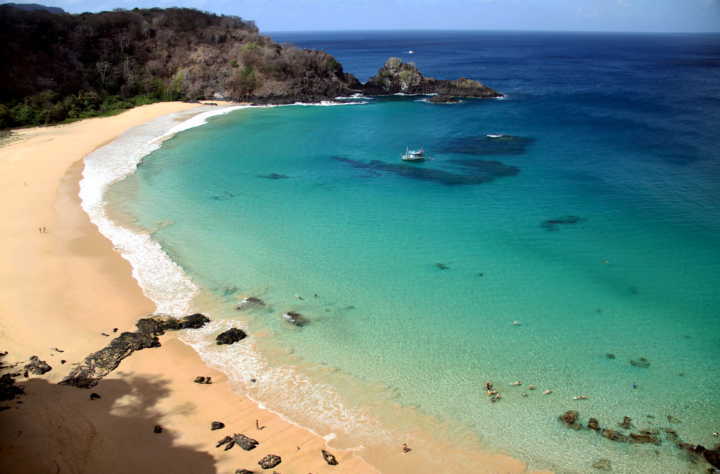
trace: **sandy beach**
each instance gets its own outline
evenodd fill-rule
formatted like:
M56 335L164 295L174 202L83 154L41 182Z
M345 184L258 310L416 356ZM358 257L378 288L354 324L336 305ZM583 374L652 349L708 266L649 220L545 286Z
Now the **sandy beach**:
M4 363L24 363L35 354L54 368L46 375L17 378L27 393L17 401L2 403L13 408L0 413L0 473L128 473L133 472L234 473L238 468L259 471L258 460L270 453L283 458L277 470L283 473L364 473L379 472L356 454L327 447L324 439L259 407L254 402L233 392L224 375L205 366L196 353L171 333L161 337L162 347L135 352L93 390L56 385L77 362L106 345L117 331L133 330L136 320L153 312L154 304L146 298L131 275L130 265L113 250L111 243L100 234L79 206L78 189L84 156L133 127L170 113L192 110L196 105L176 102L142 106L112 117L90 119L65 125L18 130L12 140L0 147L0 203L2 215L0 245L0 350L8 352ZM424 472L422 453L402 454L400 441L370 461L381 461L387 472ZM467 472L526 473L526 465L505 455L469 456L475 461ZM261 442L253 451L215 449L215 442L232 433L242 433ZM321 448L333 452L340 464L330 467L321 456ZM212 376L214 383L206 386L192 382L195 375ZM222 421L226 428L211 432L211 421ZM90 401L90 392L97 392L102 398ZM163 427L162 433L153 433L155 424Z

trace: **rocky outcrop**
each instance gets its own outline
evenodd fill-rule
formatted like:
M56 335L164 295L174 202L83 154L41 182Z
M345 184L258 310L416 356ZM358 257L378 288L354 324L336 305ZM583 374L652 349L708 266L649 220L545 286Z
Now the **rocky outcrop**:
M210 320L202 314L195 314L178 319L167 316L155 316L139 320L137 324L138 330L134 332L124 332L119 336L115 338L104 348L91 354L66 377L59 383L82 388L90 388L97 385L99 381L113 370L118 367L122 360L138 350L156 347L161 347L158 337L168 330L195 329L201 327Z
M275 467L281 463L281 457L277 455L272 454L268 454L259 461L258 463L262 469L271 469Z
M248 451L252 450L259 445L259 442L242 434L237 434L237 433L232 436L227 436L222 439L216 443L216 447L224 446L225 451L232 449L236 445L240 446L243 450Z
M52 370L52 368L46 361L40 360L38 356L34 355L29 358L29 363L24 366L25 371L35 375L42 375Z
M474 80L463 78L452 80L442 80L423 76L417 68L414 63L404 63L400 58L392 57L386 61L384 65L363 87L364 93L370 95L409 94L436 94L449 98L492 98L503 97L500 93Z
M216 341L217 345L233 344L247 337L247 334L243 330L236 328L232 328L228 330L221 333L216 337Z
M19 386L15 385L15 377L19 374L12 374L8 373L0 376L0 401L7 401L15 399L16 397L24 394L24 390Z
M334 455L325 450L321 450L321 453L324 459L328 465L338 465L338 461Z

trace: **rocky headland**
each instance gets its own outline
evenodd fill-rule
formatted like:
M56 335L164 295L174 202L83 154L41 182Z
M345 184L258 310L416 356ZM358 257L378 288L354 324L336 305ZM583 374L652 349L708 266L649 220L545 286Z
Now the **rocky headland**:
M409 94L436 94L440 99L435 101L448 102L453 102L460 98L495 98L502 97L502 94L475 80L464 78L449 80L437 79L423 76L414 63L406 63L396 57L390 57L379 70L377 74L369 79L363 86L363 93L370 95Z

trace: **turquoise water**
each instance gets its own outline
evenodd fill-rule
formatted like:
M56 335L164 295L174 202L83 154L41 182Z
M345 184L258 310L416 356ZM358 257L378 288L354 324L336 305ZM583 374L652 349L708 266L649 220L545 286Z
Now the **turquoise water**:
M431 105L414 98L377 98L365 104L330 107L296 106L239 110L176 136L147 158L137 173L111 188L109 204L145 228L203 290L197 309L211 309L214 318L242 321L256 337L258 350L275 363L292 363L312 377L315 366L326 368L321 381L334 386L343 401L354 408L371 407L385 426L401 425L379 407L396 403L437 420L463 436L472 432L484 447L507 452L539 468L586 473L597 458L610 458L615 472L691 472L700 471L666 440L661 447L612 443L589 432L566 431L555 418L571 408L612 428L628 414L639 428L672 426L685 441L714 446L720 411L719 339L720 211L718 149L692 119L672 126L693 131L675 134L663 114L586 98L524 96L520 87L506 100L472 101L450 106ZM424 146L433 159L422 164L404 165L398 158L407 146ZM262 296L271 309L240 312L234 309L239 297ZM290 309L304 313L311 323L300 330L282 321L281 314ZM484 381L493 381L504 399L491 404L484 392ZM578 216L577 223L543 225L544 220ZM650 368L632 367L630 359L648 358ZM568 100L581 119L567 117ZM485 134L505 133L499 140ZM668 414L682 421L669 424Z

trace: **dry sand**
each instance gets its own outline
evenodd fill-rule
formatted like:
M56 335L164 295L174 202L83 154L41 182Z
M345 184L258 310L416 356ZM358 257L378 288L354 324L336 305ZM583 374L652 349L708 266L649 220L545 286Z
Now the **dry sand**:
M82 158L130 128L166 114L191 109L196 105L175 102L142 106L112 117L96 118L65 125L19 130L16 138L0 148L0 350L10 352L4 362L21 362L36 354L54 368L45 376L18 379L28 393L17 402L4 402L13 409L0 412L0 473L34 473L234 473L236 469L261 470L256 462L269 452L283 457L277 471L284 473L371 473L377 471L356 454L330 448L341 464L328 467L319 451L327 446L322 438L261 409L250 400L233 392L224 375L205 366L196 353L171 334L161 337L162 348L139 351L124 360L118 369L90 391L56 384L77 362L108 343L115 329L132 330L136 321L155 309L132 278L130 266L97 231L79 206L78 183L82 170ZM512 473L525 471L525 465L504 455L482 456L464 472ZM381 461L387 472L422 472L420 455L400 453L400 444L388 448ZM255 450L246 452L237 447L227 452L214 447L216 441L231 433L243 433L261 442ZM213 376L213 385L191 383L195 375ZM225 422L226 429L210 431L211 421ZM160 435L152 432L156 424L165 428ZM102 398L90 401L89 393L97 392ZM257 431L256 419L266 428Z

